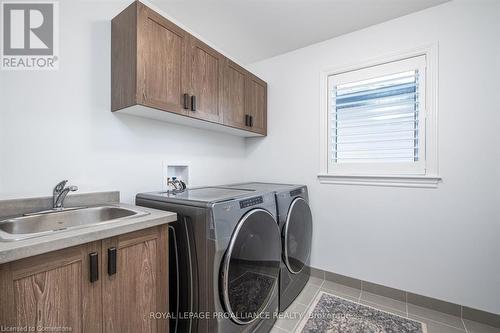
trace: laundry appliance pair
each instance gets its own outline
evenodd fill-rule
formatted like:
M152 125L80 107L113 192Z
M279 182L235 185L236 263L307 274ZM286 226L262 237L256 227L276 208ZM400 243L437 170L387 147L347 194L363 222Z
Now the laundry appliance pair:
M301 186L260 183L243 183L227 185L195 188L182 191L143 193L136 195L136 205L176 212L178 217L177 221L169 225L169 268L170 332L236 332L269 332L273 325L279 312L285 310L306 284L310 273L309 265L312 229L312 219L308 204L307 187Z

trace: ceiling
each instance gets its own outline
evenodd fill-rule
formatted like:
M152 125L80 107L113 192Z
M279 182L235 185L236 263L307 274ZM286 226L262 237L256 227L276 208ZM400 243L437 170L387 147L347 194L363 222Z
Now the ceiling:
M284 53L401 16L443 3L449 0L148 0L176 21L197 35L205 39L232 58L244 64L248 64Z

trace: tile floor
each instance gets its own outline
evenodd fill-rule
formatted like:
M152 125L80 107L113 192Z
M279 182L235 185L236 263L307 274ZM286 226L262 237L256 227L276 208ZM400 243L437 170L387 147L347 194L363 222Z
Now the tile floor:
M500 328L496 328L450 315L381 296L314 277L311 277L305 288L288 309L287 314L277 320L271 333L292 333L297 332L296 329L302 317L311 305L315 297L320 290L376 308L405 317L418 320L427 324L427 333L500 333Z

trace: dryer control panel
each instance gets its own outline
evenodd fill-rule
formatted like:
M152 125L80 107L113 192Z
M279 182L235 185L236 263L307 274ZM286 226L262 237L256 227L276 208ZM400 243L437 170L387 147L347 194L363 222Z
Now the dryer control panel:
M293 197L299 195L301 195L302 194L304 190L303 188L301 188L294 190L290 191L290 196Z
M261 196L257 196L259 197L254 197L240 201L239 204L241 209L264 203L263 202L263 197Z

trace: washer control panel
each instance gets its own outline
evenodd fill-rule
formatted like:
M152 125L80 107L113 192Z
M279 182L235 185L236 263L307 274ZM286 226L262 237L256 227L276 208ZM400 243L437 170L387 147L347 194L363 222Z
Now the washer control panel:
M290 192L290 196L293 197L299 195L301 195L303 192L303 188L301 188L291 191Z
M254 197L247 199L243 200L239 202L240 206L241 209L264 203L263 202L263 197L261 196L257 196L259 197Z

